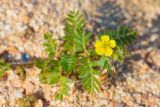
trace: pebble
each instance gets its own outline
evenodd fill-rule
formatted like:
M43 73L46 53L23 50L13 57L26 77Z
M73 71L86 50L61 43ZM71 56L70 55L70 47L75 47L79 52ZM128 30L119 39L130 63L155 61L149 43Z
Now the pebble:
M134 47L137 49L143 45L150 46L144 49L137 50L142 57L137 61L133 61L132 67L134 67L133 72L128 71L123 75L125 79L121 80L121 76L120 74L117 81L115 78L115 85L111 84L111 87L104 90L106 92L100 92L94 97L88 96L88 94L81 91L78 88L73 96L69 91L69 96L65 97L64 101L55 101L54 98L57 88L56 86L50 86L45 84L41 84L38 77L40 71L37 67L29 68L25 68L26 74L26 78L23 82L12 70L7 72L8 77L7 80L0 81L0 106L4 105L7 107L13 107L18 99L29 94L34 94L39 91L45 94L41 96L43 97L48 101L51 106L72 107L72 106L79 107L81 106L86 107L107 107L105 106L113 107L117 106L118 107L129 106L133 107L144 106L156 107L160 106L159 94L160 92L160 74L150 67L149 66L146 61L150 63L154 63L159 68L159 54L157 50L158 45L159 41L158 40L159 34L157 33L159 28L151 28L154 26L152 20L157 18L156 14L159 14L159 10L160 8L158 0L155 0L156 4L150 0L139 0L140 3L137 4L137 0L135 0L128 2L125 0L116 1L116 5L112 0L105 1L107 0L84 0L77 2L77 0L70 0L66 2L65 0L57 1L34 0L20 1L5 0L1 0L0 3L1 4L0 9L0 20L1 18L0 27L0 53L3 53L3 51L12 46L13 47L9 49L12 54L23 53L22 57L25 61L34 56L43 58L47 56L42 45L43 41L43 33L49 31L53 33L55 39L60 39L58 38L64 35L63 29L64 27L64 19L69 11L75 9L79 9L84 11L88 16L88 28L93 29L100 31L106 27L106 25L112 28L114 28L121 24L125 24L134 25L137 30L143 36L141 37L147 36L148 40L141 40L140 44ZM109 11L102 13L97 13L97 5L102 6L106 6L107 2L113 4L110 6L116 9L111 11L111 13L121 11L111 17ZM42 99L38 99L35 103L35 107L42 107L43 103ZM147 52L150 54L146 60L144 57ZM73 84L70 85L71 89L75 88ZM118 69L122 72L119 73L124 73L123 69ZM151 42L153 43L154 47L149 44ZM149 37L150 33L155 33ZM120 17L121 20L118 20L117 17ZM145 33L149 31L149 35ZM104 20L99 19L104 17ZM100 28L97 28L97 25L100 26ZM124 21L122 20L124 17ZM149 30L153 29L152 31Z
M35 104L34 107L43 107L43 103L42 100L38 100Z

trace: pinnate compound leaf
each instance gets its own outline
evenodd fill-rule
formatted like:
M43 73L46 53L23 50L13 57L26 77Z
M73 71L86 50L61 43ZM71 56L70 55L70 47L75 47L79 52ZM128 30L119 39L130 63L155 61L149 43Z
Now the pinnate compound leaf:
M60 82L60 88L56 94L55 99L58 100L63 100L64 96L68 95L69 89L70 89L69 84L70 82L71 84L71 80L68 78L64 76L61 76L60 80L59 84Z
M89 92L94 93L98 91L99 91L100 83L98 79L95 77L98 75L100 75L99 71L96 70L92 68L93 69L90 68L88 64L83 64L85 65L82 65L80 69L81 71L80 76L79 76L82 80L82 85L85 90Z
M42 69L41 73L40 74L40 81L43 83L47 83L52 85L58 83L60 75L59 71L57 70L59 70L58 66L54 66L54 68L50 67L47 68L49 69Z
M97 61L97 65L103 69L107 69L109 72L111 70L110 59L106 57L102 56L104 57L102 57Z
M80 52L84 51L83 49L83 45L87 44L89 41L90 35L92 34L88 33L85 33L84 28L85 23L82 17L82 16L79 11L71 11L68 15L65 26L64 31L65 31L65 35L64 38L65 42L64 46L65 50L70 51L72 53Z
M132 29L128 27L124 26L120 26L118 29L114 30L106 30L105 33L110 36L110 38L115 40L118 46L125 46L131 43L135 40L137 35L139 34Z
M73 56L67 55L65 55L61 58L60 63L60 64L65 72L72 72L75 68L77 60L77 58Z
M53 35L49 33L45 33L44 36L45 42L42 44L47 48L45 50L48 54L49 58L53 58L56 50L56 45L55 41L52 36Z

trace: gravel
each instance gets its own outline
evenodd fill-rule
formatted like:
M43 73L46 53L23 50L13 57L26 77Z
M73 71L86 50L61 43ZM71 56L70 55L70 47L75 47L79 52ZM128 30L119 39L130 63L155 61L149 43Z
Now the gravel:
M64 20L69 10L78 9L84 14L87 21L87 29L93 31L96 36L96 32L103 30L106 27L113 29L123 24L131 26L139 32L139 36L135 44L131 47L132 51L132 57L127 59L124 63L118 70L118 74L103 84L102 89L103 90L94 96L85 93L78 89L75 84L79 83L79 81L71 84L71 88L70 95L65 97L64 101L55 101L54 97L57 87L45 84L41 84L38 77L40 71L37 67L29 68L25 68L26 73L26 77L23 81L20 76L17 75L17 69L8 71L5 79L0 81L0 107L18 107L19 99L30 95L37 96L32 106L37 107L47 106L51 107L119 107L131 106L132 107L159 107L160 105L160 41L160 22L159 18L160 12L160 4L159 0L133 0L129 2L126 0L115 1L117 0L69 0L68 1L64 0L59 1L57 0L48 1L44 0L15 0L17 1L9 0L0 0L0 53L6 50L10 51L17 56L21 53L25 52L34 57L46 57L46 54L42 45L43 41L43 33L48 31L54 34L54 38L58 39L64 35L63 28Z

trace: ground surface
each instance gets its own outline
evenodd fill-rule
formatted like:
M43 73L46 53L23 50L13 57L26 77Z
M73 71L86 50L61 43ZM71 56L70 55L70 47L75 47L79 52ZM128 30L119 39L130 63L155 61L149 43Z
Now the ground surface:
M54 1L46 2L46 0L25 0L21 1L19 0L15 1L11 0L0 0L0 54L9 47L16 47L18 51L11 49L13 53L17 55L21 52L27 52L32 56L41 57L45 57L44 49L42 46L43 41L42 36L43 32L49 31L53 33L56 39L63 35L63 23L68 11L74 9L80 9L85 16L87 21L87 28L94 31L96 37L96 32L102 30L106 27L114 29L119 26L124 24L125 25L131 26L139 32L139 36L134 44L132 44L132 57L127 59L123 65L117 69L117 74L101 87L103 91L95 96L90 96L80 90L77 90L76 87L79 81L71 85L72 89L69 96L62 102L54 101L54 95L57 88L40 83L38 77L40 70L36 68L25 68L26 72L26 79L23 81L16 73L19 69L8 71L7 74L7 78L0 81L0 106L5 107L21 107L18 102L21 102L17 99L27 95L35 95L37 99L33 102L35 107L58 107L107 107L159 107L160 105L160 10L160 0L134 0L130 1L126 0L80 0L68 0ZM27 107L31 106L29 103Z

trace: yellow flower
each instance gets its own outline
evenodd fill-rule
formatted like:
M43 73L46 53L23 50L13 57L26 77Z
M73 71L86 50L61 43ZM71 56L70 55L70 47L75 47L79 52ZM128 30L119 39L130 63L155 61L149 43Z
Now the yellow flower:
M97 40L95 44L95 50L98 55L111 56L113 53L113 48L117 47L116 46L116 41L111 39L111 41L109 37L110 36L104 35L102 37L101 35L101 40Z

